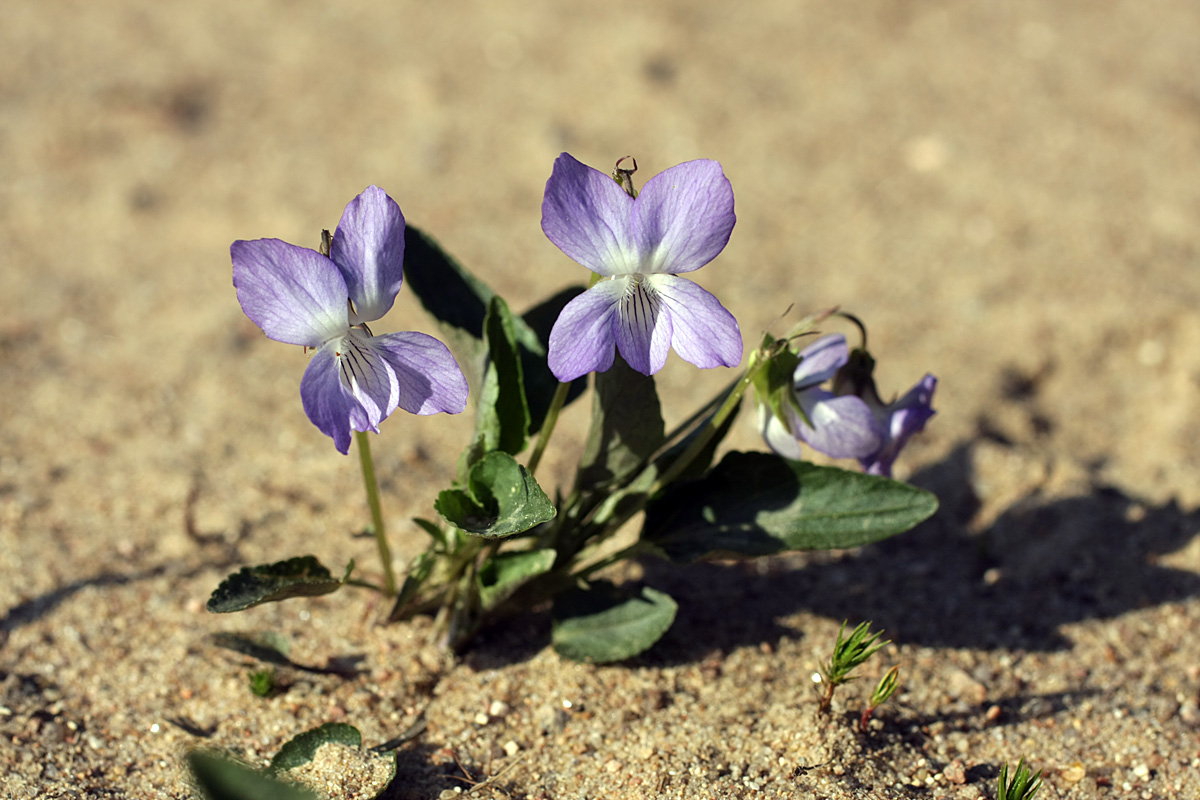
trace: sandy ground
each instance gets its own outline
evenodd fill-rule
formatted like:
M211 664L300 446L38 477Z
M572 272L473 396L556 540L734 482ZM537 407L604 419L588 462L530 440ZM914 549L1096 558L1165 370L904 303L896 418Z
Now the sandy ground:
M0 40L0 688L0 795L13 798L191 797L180 755L196 745L224 747L260 764L296 733L333 719L356 724L370 746L394 737L425 712L426 732L400 750L396 797L429 798L470 788L449 753L477 780L497 776L475 796L525 798L992 798L999 765L1025 756L1048 775L1043 797L1200 798L1200 315L1200 5L1180 1L936 2L464 2L320 3L307 0L165 3L18 0L6 7ZM681 569L650 563L637 568L680 601L680 621L658 648L629 664L594 668L564 662L547 648L545 615L492 631L457 663L425 645L427 624L377 625L382 609L363 593L267 606L239 616L209 616L202 604L222 576L239 566L310 551L332 566L373 563L356 468L304 419L297 390L305 355L264 338L241 314L230 281L229 242L267 236L313 245L353 195L375 182L520 309L584 276L540 234L538 204L553 160L563 149L600 168L633 153L647 176L692 157L720 159L735 188L739 223L725 254L696 277L736 314L750 343L786 309L842 305L869 320L883 387L902 391L927 370L939 375L938 417L904 457L903 475L942 497L941 514L914 532L863 551ZM412 523L449 479L470 420L394 416L374 443L400 566L423 544ZM904 687L866 736L851 727L866 685L852 685L821 720L810 679L843 618L873 620L895 642L867 671L901 665ZM246 688L251 661L207 643L210 632L265 630L285 633L297 663L357 667L355 678L282 670L280 694L259 700ZM660 377L667 397L692 397L729 379L672 359ZM550 450L545 475L564 477L577 456L585 420L572 411ZM377 331L433 328L406 294ZM752 422L743 419L730 444L757 448ZM334 796L366 796L348 767Z

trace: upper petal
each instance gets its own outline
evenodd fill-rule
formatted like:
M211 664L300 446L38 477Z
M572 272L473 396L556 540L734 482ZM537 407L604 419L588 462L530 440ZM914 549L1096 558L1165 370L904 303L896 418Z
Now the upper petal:
M801 391L808 387L818 385L832 378L839 368L847 363L849 356L846 340L843 334L833 334L820 338L799 353L802 358L793 375L796 390Z
M457 414L464 410L468 395L468 385L459 367L447 347L434 337L419 332L399 332L373 337L367 341L393 368L398 388L398 406L411 413L425 415L442 412Z
M401 286L403 265L405 220L397 203L378 187L371 185L346 206L333 238L330 257L342 272L356 311L352 324L377 320L389 311Z
M568 382L591 372L603 372L611 367L615 359L617 305L625 290L626 278L601 281L569 302L560 313L549 336L548 363L552 372L559 381Z
M812 388L797 394L801 407L812 423L812 427L799 420L796 430L798 437L820 452L835 458L863 458L879 451L884 442L884 436L869 408L860 398L853 396L836 396L824 390Z
M630 215L635 201L611 177L583 164L566 153L562 153L555 162L552 174L547 182L542 207L542 228L547 238L572 259L596 273L605 277L639 271L639 254L632 242L630 231Z
M719 163L711 160L698 160L676 165L655 176L645 184L634 205L632 228L634 240L642 261L641 272L678 274L699 269L718 255L727 244L736 221L732 188Z
M682 359L702 368L711 368L719 366L733 367L741 362L743 344L738 323L731 313L712 294L688 279L671 275L654 275L646 280L660 296L671 323L671 346Z
M233 281L239 301L246 315L270 338L287 343L314 347L348 329L347 287L344 279L333 262L316 252L275 239L260 239L251 241L236 241L231 246Z

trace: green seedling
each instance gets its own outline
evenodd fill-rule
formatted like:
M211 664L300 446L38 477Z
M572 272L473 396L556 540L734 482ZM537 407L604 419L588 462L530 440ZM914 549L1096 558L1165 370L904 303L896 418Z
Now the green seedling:
M1042 786L1041 769L1035 775L1026 765L1022 757L1018 764L1010 782L1007 763L1002 765L997 787L997 800L1031 800Z
M893 666L881 677L860 717L860 730L865 733L870 719L873 712L893 695L899 686L899 666Z
M276 678L274 669L268 667L267 669L255 670L251 671L248 676L250 689L253 694L259 697L264 698L268 697L275 691L276 685Z
M830 708L834 692L837 687L853 679L851 673L860 666L872 655L891 641L878 642L883 631L871 633L869 621L861 623L846 638L844 634L848 621L844 621L839 631L830 660L819 675L815 677L818 683L825 683L825 689L818 709L818 713L827 713Z

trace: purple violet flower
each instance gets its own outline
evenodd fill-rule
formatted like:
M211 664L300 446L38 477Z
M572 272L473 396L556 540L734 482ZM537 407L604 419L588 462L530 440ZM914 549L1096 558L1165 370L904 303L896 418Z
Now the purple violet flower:
M937 379L928 374L900 400L885 405L879 398L871 374L873 362L864 351L849 352L844 335L824 336L800 352L801 360L794 373L795 399L812 424L808 424L793 408L788 407L786 424L765 408L760 408L760 427L767 444L779 455L795 460L802 458L800 441L833 458L857 458L866 473L890 477L893 463L910 436L923 429L926 422L935 413L930 406ZM820 388L821 384L833 380L833 391Z
M347 454L353 430L378 432L378 425L398 407L415 414L458 413L464 410L469 387L447 346L425 334L410 331L373 336L365 323L382 318L391 308L402 283L405 221L398 204L381 189L372 185L347 205L332 240L329 256L273 238L232 243L233 284L244 312L270 339L315 349L301 382L301 397L305 413L317 428L332 438L338 451Z
M601 277L592 287L566 305L550 333L548 361L551 371L563 382L612 367L617 349L632 368L648 376L661 369L671 348L686 361L702 368L737 365L741 361L742 341L737 321L713 295L679 274L697 270L715 258L726 245L735 223L732 188L719 163L703 159L676 165L649 180L635 199L614 180L563 152L558 158L546 186L542 209L542 229L562 252Z

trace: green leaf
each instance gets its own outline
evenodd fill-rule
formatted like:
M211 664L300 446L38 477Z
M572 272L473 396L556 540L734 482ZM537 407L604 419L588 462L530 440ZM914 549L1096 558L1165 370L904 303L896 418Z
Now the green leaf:
M730 452L708 475L697 481L675 486L648 505L641 538L655 545L674 561L690 561L713 556L759 556L792 550L822 550L855 547L906 531L935 513L938 503L934 494L891 479L784 459L773 454Z
M479 570L478 577L480 596L484 608L490 608L506 599L522 585L532 578L549 571L554 565L557 553L552 549L534 550L500 553L489 559Z
M801 360L797 353L786 347L780 348L771 347L777 343L768 334L764 338L763 351L778 349L765 366L755 374L753 383L760 402L766 405L770 413L780 420L791 434L789 419L785 409L789 409L802 420L809 422L805 413L797 401L794 386L794 373Z
M330 722L300 734L283 745L271 762L270 771L276 773L297 768L311 762L319 748L326 744L338 744L357 749L361 748L362 744L361 734L354 726L343 723Z
M273 668L258 670L253 670L248 673L249 686L252 693L257 696L263 698L267 698L274 694L277 687L275 671Z
M187 754L187 763L202 794L209 800L317 800L317 796L301 787L274 779L265 773L214 753L198 750Z
M388 618L388 622L400 620L405 617L405 613L409 606L414 602L432 573L438 558L438 552L433 548L418 555L413 561L408 570Z
M735 406L705 445L685 468L673 484L699 477L705 473L711 465L717 449L728 434L740 412L741 399ZM713 411L704 417L703 421L679 441L655 459L654 466L658 474L665 473L670 467L693 443L700 434L705 430L732 389L732 386L724 392L716 397Z
M343 585L342 581L336 578L313 556L309 555L277 562L272 564L244 567L238 572L227 577L212 594L207 603L207 608L210 612L221 613L240 611L267 602L274 602L294 597L325 595L335 591Z
M672 445L662 450L646 468L630 478L626 484L612 491L596 503L591 515L591 526L602 526L613 517L622 517L633 508L640 508L657 481L706 429L738 382L734 381L665 437L666 441L675 441ZM731 429L740 409L740 400L713 435L672 484L698 477L707 471L719 446Z
M413 518L413 522L430 536L433 541L433 548L440 551L448 547L448 543L446 533L439 525L430 520L422 518Z
M477 409L475 439L464 455L462 469L468 469L486 453L497 450L515 455L523 450L527 442L530 415L525 395L523 372L518 349L515 321L504 300L496 295L491 299L485 321L485 328L488 357L481 388L476 395Z
M463 355L463 367L472 386L480 385L482 378L482 360L486 349L483 342L488 306L496 295L495 291L442 249L434 239L416 226L408 224L405 231L404 275L406 286L413 291L426 311L437 320L451 348ZM565 304L583 291L583 287L573 287L560 292L513 321L513 329L526 379L529 407L532 413L530 433L539 430L558 382L550 372L546 360L546 348L551 327ZM579 379L572 388L567 403L577 398L586 387L586 379Z
M648 587L632 591L617 587L607 581L595 581L586 590L577 589L556 597L553 612L552 642L555 650L561 655L575 661L602 663L624 660L643 652L657 642L673 623L677 608L675 601L664 593Z
M533 476L510 455L501 451L493 451L482 457L470 470L467 481L468 491L453 489L440 492L434 507L446 521L465 531L491 538L506 536L528 530L553 518L557 511Z
M618 358L609 370L595 375L591 430L581 458L579 473L579 486L588 489L618 483L644 464L665 441L664 424L654 378L640 374L628 366L622 358Z
M495 292L444 251L433 238L410 223L405 230L404 279L406 287L414 293L424 308L442 327L453 348L463 352L472 362L481 352L485 318L487 307Z

